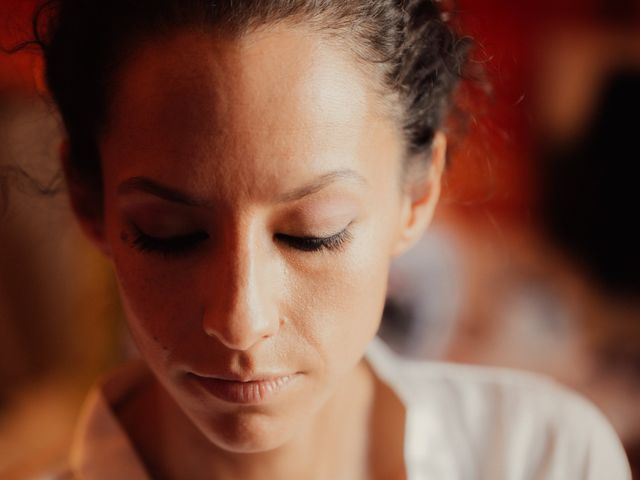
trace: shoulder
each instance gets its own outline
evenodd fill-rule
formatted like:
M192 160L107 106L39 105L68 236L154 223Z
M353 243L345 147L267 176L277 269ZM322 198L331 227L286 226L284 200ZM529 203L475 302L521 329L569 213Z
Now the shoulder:
M630 479L628 463L619 439L603 415L591 402L544 376L509 369L407 360L378 345L379 351L374 355L384 371L382 375L404 401L407 409L408 429L417 443L429 443L438 445L446 452L453 452L457 466L461 478L533 478Z
M49 469L46 473L33 477L37 480L70 480L78 478L139 479L149 478L125 429L120 420L119 413L143 386L147 384L152 375L140 360L132 360L109 372L96 382L86 397L76 423L75 430L66 461L59 468Z

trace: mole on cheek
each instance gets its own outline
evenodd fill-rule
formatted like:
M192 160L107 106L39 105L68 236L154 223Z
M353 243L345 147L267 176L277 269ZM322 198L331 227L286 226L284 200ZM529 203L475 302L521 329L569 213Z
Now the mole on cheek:
M129 234L127 232L123 231L122 233L121 231L120 239L124 242L128 242L129 238Z
M161 343L156 335L153 335L152 337L155 343L159 344L161 348L165 351L169 351L168 347Z

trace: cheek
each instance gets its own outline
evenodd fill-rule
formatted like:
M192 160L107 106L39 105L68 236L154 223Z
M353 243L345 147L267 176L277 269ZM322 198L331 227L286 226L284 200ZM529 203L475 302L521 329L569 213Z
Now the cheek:
M315 349L322 352L324 364L330 365L357 360L377 331L381 320L386 294L392 250L400 232L400 215L403 199L396 189L396 184L388 182L388 177L373 190L381 194L372 196L367 203L369 206L353 229L353 240L344 251L336 254L327 253L312 264L318 268L307 272L303 269L295 270L290 282L299 304L291 304L297 312L308 312L308 321L299 320L300 336L315 344Z
M316 354L321 356L320 362L332 377L344 373L358 362L365 350L367 345L378 329L382 313L387 285L389 258L384 249L375 248L377 244L373 239L360 237L360 240L344 252L334 256L329 254L324 262L324 268L313 273L294 276L295 292L298 302L288 305L296 311L291 312L291 317L296 319L297 337L303 339Z
M145 254L141 254L124 244L114 252L113 260L120 291L126 313L130 333L141 354L151 363L168 364L177 353L183 349L188 349L195 341L201 316L201 308L186 276L189 269L172 267L161 259L154 259Z
M310 284L303 286L308 291L316 291L310 298L311 310L324 313L320 319L316 318L313 324L313 335L323 343L322 350L325 356L325 364L344 370L358 362L364 353L369 342L377 332L382 316L386 295L391 257L390 252L397 233L398 205L388 203L377 207L376 217L364 222L362 230L358 232L357 241L334 261L335 267L310 280Z

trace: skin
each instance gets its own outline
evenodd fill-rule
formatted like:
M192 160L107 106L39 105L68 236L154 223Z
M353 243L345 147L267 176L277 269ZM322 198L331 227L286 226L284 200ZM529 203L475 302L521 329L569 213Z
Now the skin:
M414 244L429 223L437 200L445 146L444 136L436 136L431 169L418 188L404 189L399 182L404 143L399 130L361 68L349 54L300 26L263 27L238 39L186 31L142 44L121 72L109 114L109 125L100 141L104 188L104 214L99 218L78 217L87 234L113 262L134 342L154 375L118 414L154 478L402 478L403 407L396 396L372 373L362 356L381 319L390 260ZM190 384L188 372L214 375L222 372L295 374L295 382L267 402L256 405L227 404ZM202 231L206 235L193 249L174 256L137 249L135 227L160 239ZM336 250L302 251L282 238L330 236L347 229L349 238ZM72 184L72 199L78 213L92 193Z

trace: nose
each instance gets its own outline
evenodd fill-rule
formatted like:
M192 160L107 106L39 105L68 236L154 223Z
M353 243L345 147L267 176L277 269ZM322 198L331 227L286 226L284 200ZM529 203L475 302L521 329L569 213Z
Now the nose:
M280 320L275 296L274 279L263 248L258 245L254 246L247 240L228 242L224 247L224 252L220 253L207 282L210 286L207 293L208 300L206 304L202 322L203 329L208 336L215 338L228 348L234 350L246 351L259 342L272 336L279 330Z

